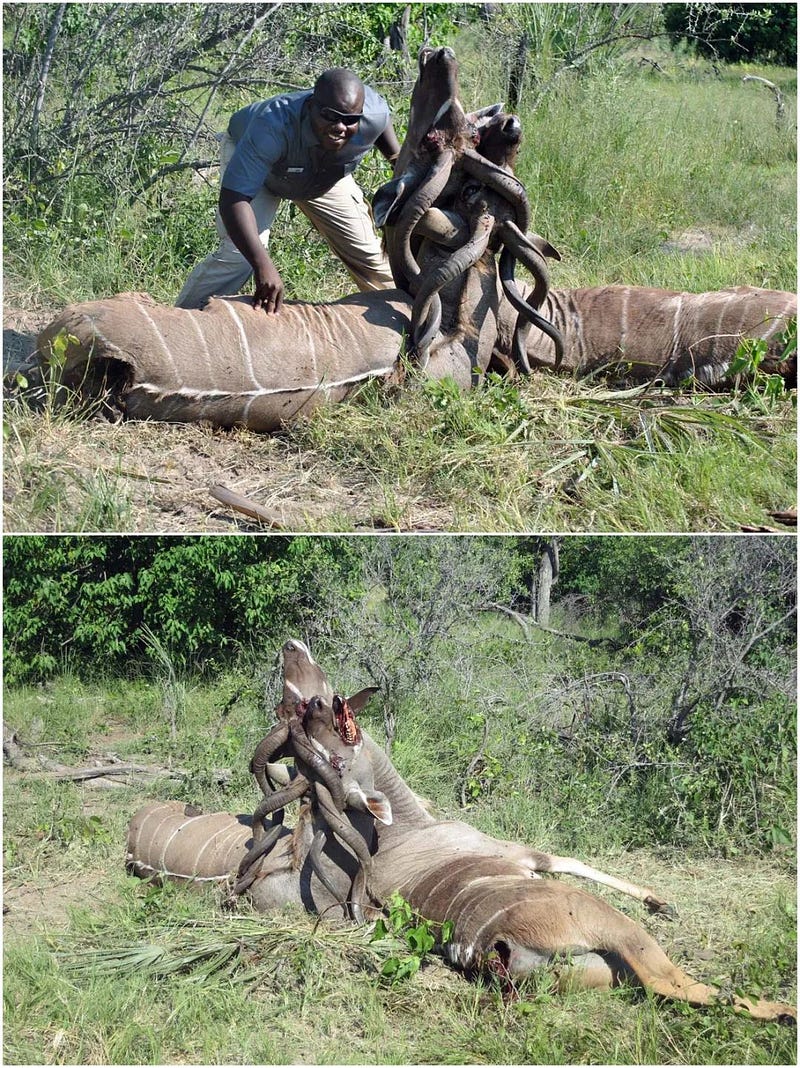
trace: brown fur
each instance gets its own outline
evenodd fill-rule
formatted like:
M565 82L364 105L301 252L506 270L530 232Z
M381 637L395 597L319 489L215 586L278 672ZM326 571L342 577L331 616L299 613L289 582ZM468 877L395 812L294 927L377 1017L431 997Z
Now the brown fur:
M669 386L692 374L703 384L714 385L730 380L730 363L743 336L767 339L769 352L760 370L782 375L790 386L796 386L796 355L779 364L785 347L780 338L790 318L797 316L797 297L793 293L742 286L696 294L642 287L609 286L549 292L541 311L562 331L565 343L562 371L585 374L603 369L618 370L625 379L646 380L659 377ZM531 367L552 368L554 363L553 343L537 331L532 331L526 348ZM498 353L509 354L514 321L511 309L505 304L501 308Z

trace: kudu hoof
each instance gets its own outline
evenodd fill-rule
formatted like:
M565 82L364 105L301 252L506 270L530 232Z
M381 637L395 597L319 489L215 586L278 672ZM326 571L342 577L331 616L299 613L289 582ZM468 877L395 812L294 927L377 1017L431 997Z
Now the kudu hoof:
M671 920L677 919L678 915L677 911L673 905L652 896L646 897L644 903L650 913L660 915Z

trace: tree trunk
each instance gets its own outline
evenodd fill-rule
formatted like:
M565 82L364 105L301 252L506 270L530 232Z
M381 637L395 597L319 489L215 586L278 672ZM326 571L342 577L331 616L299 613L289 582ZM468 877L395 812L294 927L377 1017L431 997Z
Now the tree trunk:
M527 32L523 32L518 43L516 51L509 74L508 99L508 109L511 113L517 109L522 95L528 55L529 39Z
M66 8L66 3L58 4L49 32L42 63L42 67L39 78L36 98L33 111L31 126L31 147L34 151L38 145L39 121L43 106L46 87L57 38Z
M402 12L396 20L391 25L389 31L389 46L392 51L399 51L406 59L409 55L408 48L408 32L411 9L411 4L406 4Z
M534 616L537 623L543 627L549 626L550 616L550 599L552 586L557 581L559 565L557 539L550 539L541 557L536 584L536 592L534 610Z

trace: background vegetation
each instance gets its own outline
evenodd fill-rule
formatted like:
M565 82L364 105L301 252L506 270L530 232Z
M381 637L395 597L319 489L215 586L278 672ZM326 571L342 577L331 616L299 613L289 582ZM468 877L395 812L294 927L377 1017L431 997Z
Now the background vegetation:
M794 56L790 5L687 5L673 46L659 4L10 5L5 11L5 295L20 321L41 325L63 304L127 290L149 290L158 300L173 301L189 270L215 243L212 219L217 192L216 140L231 111L250 99L308 85L324 66L346 62L388 98L402 137L418 45L426 40L456 47L466 105L503 99L520 113L526 137L517 169L531 196L535 228L553 241L564 257L552 272L555 287L626 282L697 291L739 284L796 289L796 73L775 43L775 34ZM766 395L765 383L713 398L690 389L677 399L623 395L545 376L461 398L437 387L389 398L367 389L345 419L328 411L274 439L231 434L225 443L241 469L288 467L295 477L285 507L299 494L298 453L316 473L313 486L342 481L370 503L363 516L348 506L346 490L289 522L290 529L409 528L519 530L709 530L768 522L765 512L795 503L795 423L793 395ZM110 427L20 408L9 413L6 474L13 491L5 522L13 530L126 530L142 513L154 532L175 521L153 469L186 439L186 429ZM285 203L273 238L273 255L295 299L335 299L352 283L301 214ZM386 165L376 157L363 164L358 177L369 192L387 179ZM728 34L722 15L736 23L735 63L722 60L714 34ZM747 73L768 78L783 96L782 117L768 88L741 82ZM189 529L209 529L200 510ZM713 51L714 61L696 53L697 43ZM264 498L262 485L236 486Z
M361 933L313 930L303 917L222 917L217 897L149 887L123 875L120 849L129 817L148 797L175 798L213 810L250 811L255 797L246 762L269 724L278 695L277 649L289 634L306 638L338 688L348 693L370 682L380 687L363 720L410 783L444 816L467 819L491 833L583 858L655 888L675 902L680 917L673 925L611 895L608 899L643 922L688 971L726 986L792 1000L794 965L796 554L794 538L730 538L145 538L17 537L5 540L5 726L25 753L81 768L112 756L124 766L162 765L165 774L144 784L132 774L103 789L60 779L41 762L5 770L6 1062L265 1062L303 1058L319 1063L498 1062L789 1063L793 1038L788 1030L651 1002L630 991L557 997L543 980L509 1003L497 989L471 985L439 964L428 965L407 985L385 990L377 977L383 961ZM557 556L559 561L547 618L546 567Z

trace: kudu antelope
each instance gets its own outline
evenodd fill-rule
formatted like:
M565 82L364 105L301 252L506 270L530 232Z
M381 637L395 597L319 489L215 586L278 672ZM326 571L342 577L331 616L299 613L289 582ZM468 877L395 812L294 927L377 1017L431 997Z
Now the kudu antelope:
M422 914L437 924L453 921L453 937L443 948L450 961L466 971L485 969L518 978L544 966L555 970L560 985L609 987L627 978L664 997L704 1006L721 998L718 988L696 981L672 963L655 941L637 924L599 898L557 880L532 879L539 871L558 870L593 878L644 899L649 894L564 858L565 864L520 845L491 838L460 822L435 820L421 804L376 743L362 729L364 758L369 761L375 788L385 794L394 816L390 825L377 824L363 813L347 810L348 819L364 838L371 852L371 891L384 900L397 890ZM225 881L246 850L250 830L244 818L218 814L186 817L180 804L152 802L133 815L128 834L128 866L140 875L186 881ZM249 892L255 908L265 911L293 903L321 912L346 899L359 866L355 857L329 841L320 857L326 876L324 884L314 873L308 858L316 827L302 819L293 833L282 827ZM797 1018L791 1005L735 996L731 1000L735 1010L763 1020ZM289 782L289 768L276 764L269 771L277 778Z

